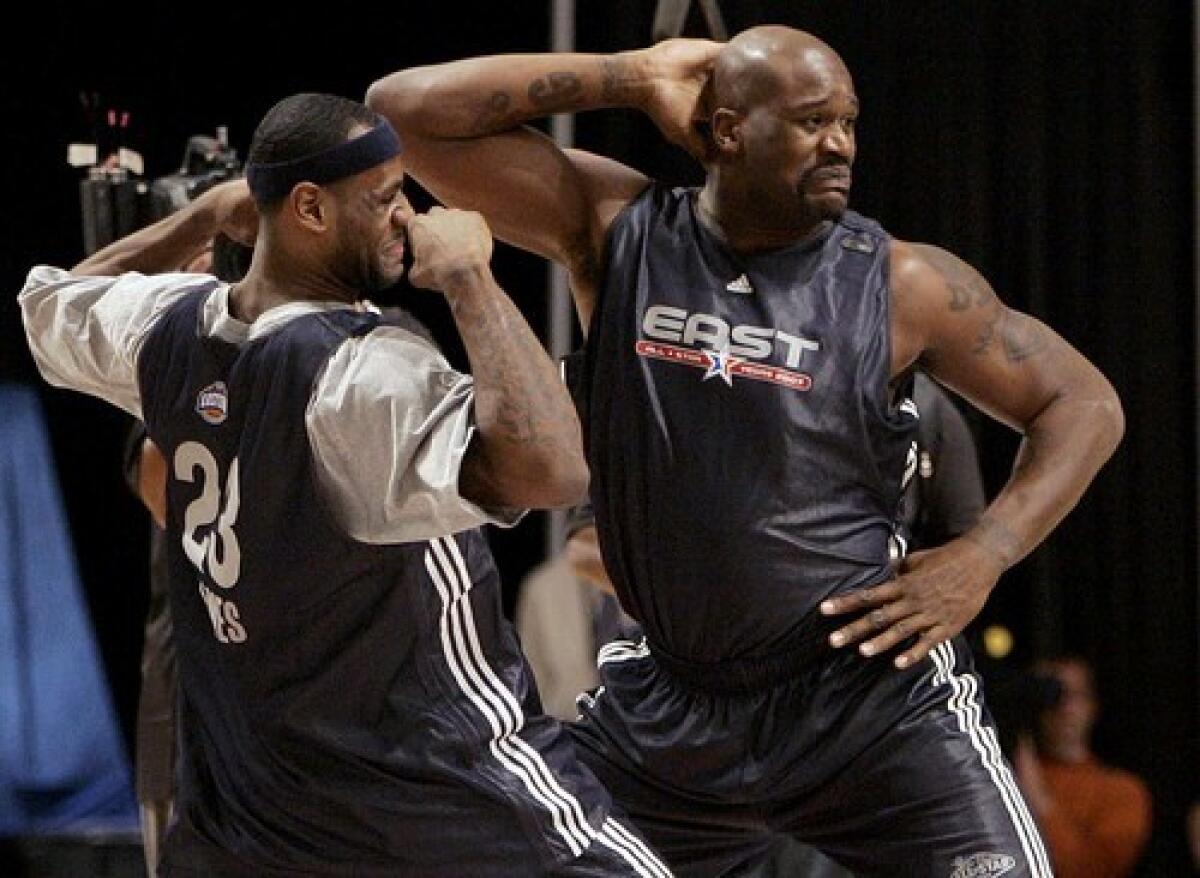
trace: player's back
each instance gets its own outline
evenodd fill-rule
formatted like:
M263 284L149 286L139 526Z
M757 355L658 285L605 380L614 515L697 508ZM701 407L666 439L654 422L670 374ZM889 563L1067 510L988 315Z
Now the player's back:
M240 345L198 331L204 292L187 296L166 312L149 336L139 361L143 406L151 434L170 462L169 527L175 633L180 661L182 762L179 828L167 841L167 863L175 847L219 870L231 868L223 852L244 863L318 871L354 866L356 874L393 874L397 863L435 865L451 855L447 824L512 838L514 831L548 857L565 857L567 844L544 827L554 821L547 814L522 815L513 802L524 792L531 769L503 762L481 769L502 736L558 734L548 720L525 721L537 709L526 666L500 613L498 578L483 538L476 529L419 543L368 545L347 537L334 519L318 481L304 418L315 383L333 350L376 329L378 317L346 309L307 314Z

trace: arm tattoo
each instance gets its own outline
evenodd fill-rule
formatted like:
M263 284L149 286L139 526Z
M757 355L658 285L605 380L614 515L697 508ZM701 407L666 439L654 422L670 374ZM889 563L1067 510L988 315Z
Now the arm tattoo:
M1048 336L1035 320L1019 313L1010 311L997 299L994 312L981 328L972 352L977 355L983 355L989 352L998 336L1005 357L1011 363L1018 363L1045 351L1049 345Z
M552 72L531 82L528 88L528 96L533 105L541 112L552 112L570 110L583 91L583 84L579 75L569 72Z
M496 297L484 302L455 303L454 314L473 366L486 363L486 371L476 377L477 410L488 408L494 413L491 438L510 445L552 449L563 454L573 454L579 443L579 427L574 408L544 350L511 301Z
M967 532L964 536L982 547L997 558L1006 570L1022 558L1024 553L1021 541L1007 526L993 517L985 514L973 529Z
M1019 313L1009 312L1002 330L1002 338L1005 355L1010 362L1019 362L1042 352L1049 346L1047 335L1036 321Z
M496 91L486 98L482 105L477 110L471 126L472 135L479 135L491 133L509 128L512 124L510 110L512 101L510 95L503 91Z
M982 325L976 338L972 353L978 356L988 353L995 339L998 327L1003 323L1005 307L997 301L991 314Z
M983 307L996 300L996 296L985 279L966 263L941 249L926 245L918 248L922 256L938 273L942 277L950 292L949 308L953 311L964 311L974 307Z
M984 278L967 264L948 253L937 248L922 245L918 250L928 263L941 275L950 293L949 309L958 313L973 308L991 308L976 337L972 353L979 356L989 354L998 338L1003 354L1010 363L1017 363L1043 352L1049 347L1048 337L1038 322L1027 316L1010 310L1000 301Z
M965 286L954 281L949 278L944 278L950 291L951 297L949 305L952 311L959 311L968 309L971 305L972 299L971 293Z
M618 58L610 58L603 61L602 87L601 98L606 104L620 104L629 99L639 81L626 60Z

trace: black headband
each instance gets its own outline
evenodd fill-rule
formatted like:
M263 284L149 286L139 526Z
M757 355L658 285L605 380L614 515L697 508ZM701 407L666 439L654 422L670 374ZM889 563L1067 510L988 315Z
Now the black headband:
M296 159L270 163L249 163L245 169L249 188L257 201L269 202L287 195L297 183L304 181L323 184L354 175L378 165L401 153L402 147L399 137L389 122L383 118L379 124L363 135L317 153Z

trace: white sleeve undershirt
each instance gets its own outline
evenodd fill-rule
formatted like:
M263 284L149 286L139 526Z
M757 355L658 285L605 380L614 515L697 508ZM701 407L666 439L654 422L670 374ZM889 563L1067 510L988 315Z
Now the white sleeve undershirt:
M338 522L352 538L371 543L394 543L424 540L489 523L511 526L522 516L518 510L487 511L458 494L459 470L474 433L474 384L470 376L454 371L432 343L407 329L383 325L365 336L348 339L332 354L316 383L304 418L318 479ZM165 309L192 290L216 289L206 304L202 320L204 331L240 345L301 315L344 305L299 301L270 310L250 325L235 320L228 310L228 287L209 275L179 274L76 277L63 270L41 265L32 270L18 298L29 344L40 372L50 384L94 395L140 418L137 359L148 332Z

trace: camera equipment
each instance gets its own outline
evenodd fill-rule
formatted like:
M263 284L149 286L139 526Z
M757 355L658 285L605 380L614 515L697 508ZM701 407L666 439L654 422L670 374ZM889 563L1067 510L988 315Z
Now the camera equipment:
M80 192L85 254L90 255L109 243L135 231L151 221L146 182L133 177L127 168L98 165L89 169L88 177L80 182Z
M171 214L216 183L239 176L241 168L236 151L229 146L226 127L220 126L215 137L196 135L189 138L179 171L148 183L125 166L109 160L89 168L88 177L80 183L84 246L87 255L118 239Z
M181 168L174 174L162 177L154 181L150 188L153 218L157 220L169 215L184 206L201 193L216 184L238 176L241 168L236 152L228 145L227 128L220 126L215 138L197 134L188 139Z

